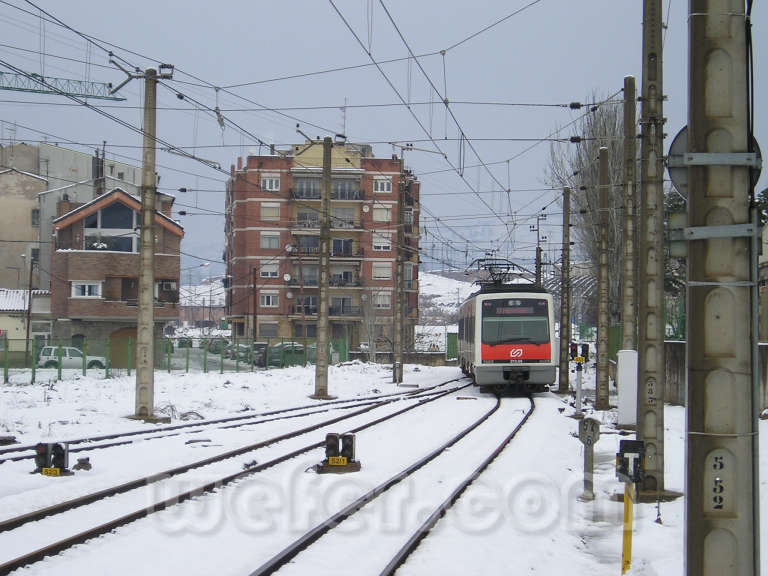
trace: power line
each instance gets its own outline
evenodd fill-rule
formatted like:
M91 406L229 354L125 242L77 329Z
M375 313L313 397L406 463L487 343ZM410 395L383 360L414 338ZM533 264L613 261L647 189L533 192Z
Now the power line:
M375 64L380 73L390 87L395 93L404 105L406 101L384 71L379 63L376 62L372 55L336 5L333 0L328 0L345 25L361 47L369 57ZM431 135L421 121L410 108L406 107L412 116L425 134L430 138L433 145L443 156L445 160L460 177L470 189L474 191L473 187L450 161L437 143L431 137ZM495 214L493 208L478 194L480 200L491 212ZM498 219L504 223L501 217L497 215ZM409 52L413 55L409 47Z

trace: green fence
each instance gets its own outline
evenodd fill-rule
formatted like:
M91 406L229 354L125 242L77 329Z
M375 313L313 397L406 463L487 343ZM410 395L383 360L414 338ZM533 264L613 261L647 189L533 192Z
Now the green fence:
M255 342L251 339L207 338L183 337L156 339L154 343L154 370L171 373L210 372L248 372L315 364L317 345L315 339L261 339ZM136 370L136 342L132 337L100 340L73 339L68 341L0 340L0 358L2 362L3 382L8 383L11 377L23 373L26 381L71 379L79 375L109 378L114 375L132 375ZM328 362L332 364L348 361L348 346L344 339L334 339L329 342Z

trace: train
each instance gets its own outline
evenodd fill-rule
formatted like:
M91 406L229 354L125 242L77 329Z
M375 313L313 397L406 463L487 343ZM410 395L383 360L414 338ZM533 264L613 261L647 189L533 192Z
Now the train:
M546 391L555 381L559 355L559 343L555 333L553 296L544 288L530 284L487 284L464 301L459 310L458 350L459 364L464 374L472 378L476 386L502 391L506 389L522 393Z

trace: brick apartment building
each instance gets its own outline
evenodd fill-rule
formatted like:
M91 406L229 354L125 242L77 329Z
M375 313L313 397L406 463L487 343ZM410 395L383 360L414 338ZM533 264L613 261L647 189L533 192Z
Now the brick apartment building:
M248 157L244 166L240 157L227 186L226 260L228 279L227 307L234 334L259 338L316 336L319 289L320 198L323 142L308 141L286 152ZM407 347L413 342L414 326L418 318L419 183L397 158L374 158L370 146L336 142L332 151L331 237L329 319L331 338L346 338L353 348L363 341L392 339L395 265L397 255L398 189L402 184L404 191L402 250L404 262L404 336Z
M102 354L105 341L109 336L113 366L122 366L126 359L129 339L135 342L138 310L139 258L139 235L135 232L140 222L141 203L138 199L117 188L84 204L62 201L58 203L59 217L53 221L54 243L51 266L51 312L54 318L52 336L54 340L75 341L87 337L90 352ZM154 220L155 244L155 334L158 339L166 322L179 320L179 305L180 244L183 236L183 228L170 218L173 197L157 196L158 204Z

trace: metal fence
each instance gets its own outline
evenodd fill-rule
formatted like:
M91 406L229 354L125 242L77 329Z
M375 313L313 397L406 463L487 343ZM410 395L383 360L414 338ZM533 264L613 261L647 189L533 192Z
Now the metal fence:
M288 339L283 338L253 339L205 338L180 337L155 339L154 362L155 370L171 373L248 372L311 364L315 364L317 347L315 339L306 338ZM0 359L4 384L12 378L26 381L74 379L80 375L108 378L115 375L132 375L136 367L136 343L132 337L99 340L79 338L68 341L47 342L39 340L0 340ZM329 344L328 361L332 363L349 361L347 342L343 339L332 339Z

